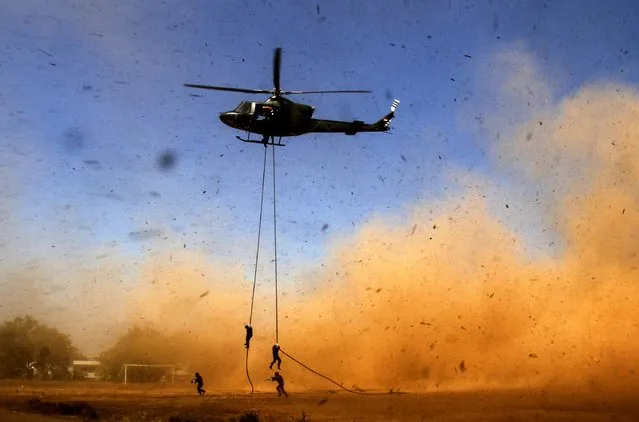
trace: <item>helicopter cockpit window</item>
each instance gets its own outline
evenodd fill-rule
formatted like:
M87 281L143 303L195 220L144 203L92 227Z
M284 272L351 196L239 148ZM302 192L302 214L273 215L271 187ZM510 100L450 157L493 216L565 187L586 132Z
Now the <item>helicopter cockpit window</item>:
M241 102L236 108L234 111L238 113L250 113L251 111L251 102Z

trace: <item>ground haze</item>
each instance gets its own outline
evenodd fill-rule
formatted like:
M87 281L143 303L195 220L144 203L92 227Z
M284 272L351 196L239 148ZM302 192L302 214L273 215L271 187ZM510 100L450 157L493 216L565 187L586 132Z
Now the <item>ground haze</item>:
M158 385L140 384L128 386L104 383L59 382L55 383L21 382L4 382L0 387L0 417L7 421L49 420L42 418L55 416L55 408L42 404L61 403L69 405L81 403L86 408L94 409L98 419L112 421L134 420L143 421L168 420L231 420L253 411L262 420L285 421L302 420L303 416L313 421L332 420L385 421L389 420L408 421L611 421L634 421L639 413L639 405L630 394L614 394L609 392L585 391L579 392L538 390L475 391L416 393L397 393L386 395L355 395L340 391L292 391L288 399L278 397L274 391L259 391L252 395L243 391L209 392L203 397L197 396L195 389L187 385ZM35 414L39 415L39 419L30 419Z

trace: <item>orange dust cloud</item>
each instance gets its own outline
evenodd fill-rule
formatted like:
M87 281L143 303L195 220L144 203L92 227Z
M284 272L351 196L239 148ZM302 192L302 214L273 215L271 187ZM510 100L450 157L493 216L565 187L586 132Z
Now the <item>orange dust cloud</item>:
M525 250L526 233L506 224L503 215L497 216L491 208L494 200L479 185L434 204L415 204L406 223L400 225L392 217L376 218L349 238L346 233L332 244L322 270L311 269L296 282L282 279L280 301L280 340L283 350L348 387L418 390L560 386L595 389L636 388L639 357L639 201L637 187L639 166L639 95L626 87L608 85L585 89L504 136L491 152L496 164L544 190L545 218L561 237L562 247L546 258L531 261ZM245 278L241 269L216 263L194 250L152 256L140 264L139 281L125 293L101 297L126 309L127 321L120 326L148 323L169 334L179 332L185 353L175 356L203 374L208 386L223 388L249 388L244 374L244 328L250 307L251 281ZM274 387L263 380L269 375L270 348L274 341L273 281L260 274L253 323L255 330L249 362L253 379L259 390ZM291 390L303 388L335 388L331 384L311 374L283 356L283 373Z

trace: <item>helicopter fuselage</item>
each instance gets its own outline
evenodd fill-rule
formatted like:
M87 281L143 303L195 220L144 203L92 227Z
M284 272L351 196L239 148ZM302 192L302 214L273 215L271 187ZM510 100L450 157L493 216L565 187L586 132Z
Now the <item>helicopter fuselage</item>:
M258 134L279 137L295 136L307 133L313 128L310 124L314 111L314 107L294 102L282 97L277 98L270 98L263 102L242 101L234 110L222 113L219 117L222 122L228 126L236 129Z
M347 135L354 135L359 132L385 132L389 130L389 124L394 116L394 111L399 101L395 100L389 113L374 123L367 123L357 120L351 122L317 119L312 118L314 111L314 107L294 102L283 97L274 96L263 102L253 102L247 101L241 102L235 110L223 113L219 116L221 121L228 126L251 133L264 135L264 142L267 138L296 136L309 133L343 133Z

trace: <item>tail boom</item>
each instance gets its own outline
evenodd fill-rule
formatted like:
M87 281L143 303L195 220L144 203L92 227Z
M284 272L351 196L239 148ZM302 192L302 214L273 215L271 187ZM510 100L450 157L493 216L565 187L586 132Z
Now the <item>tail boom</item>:
M351 122L310 119L309 129L305 132L322 132L343 133L347 135L354 135L360 132L387 132L390 128L390 123L395 116L395 112L399 104L399 100L393 100L391 107L390 112L374 123L367 123L357 120Z

